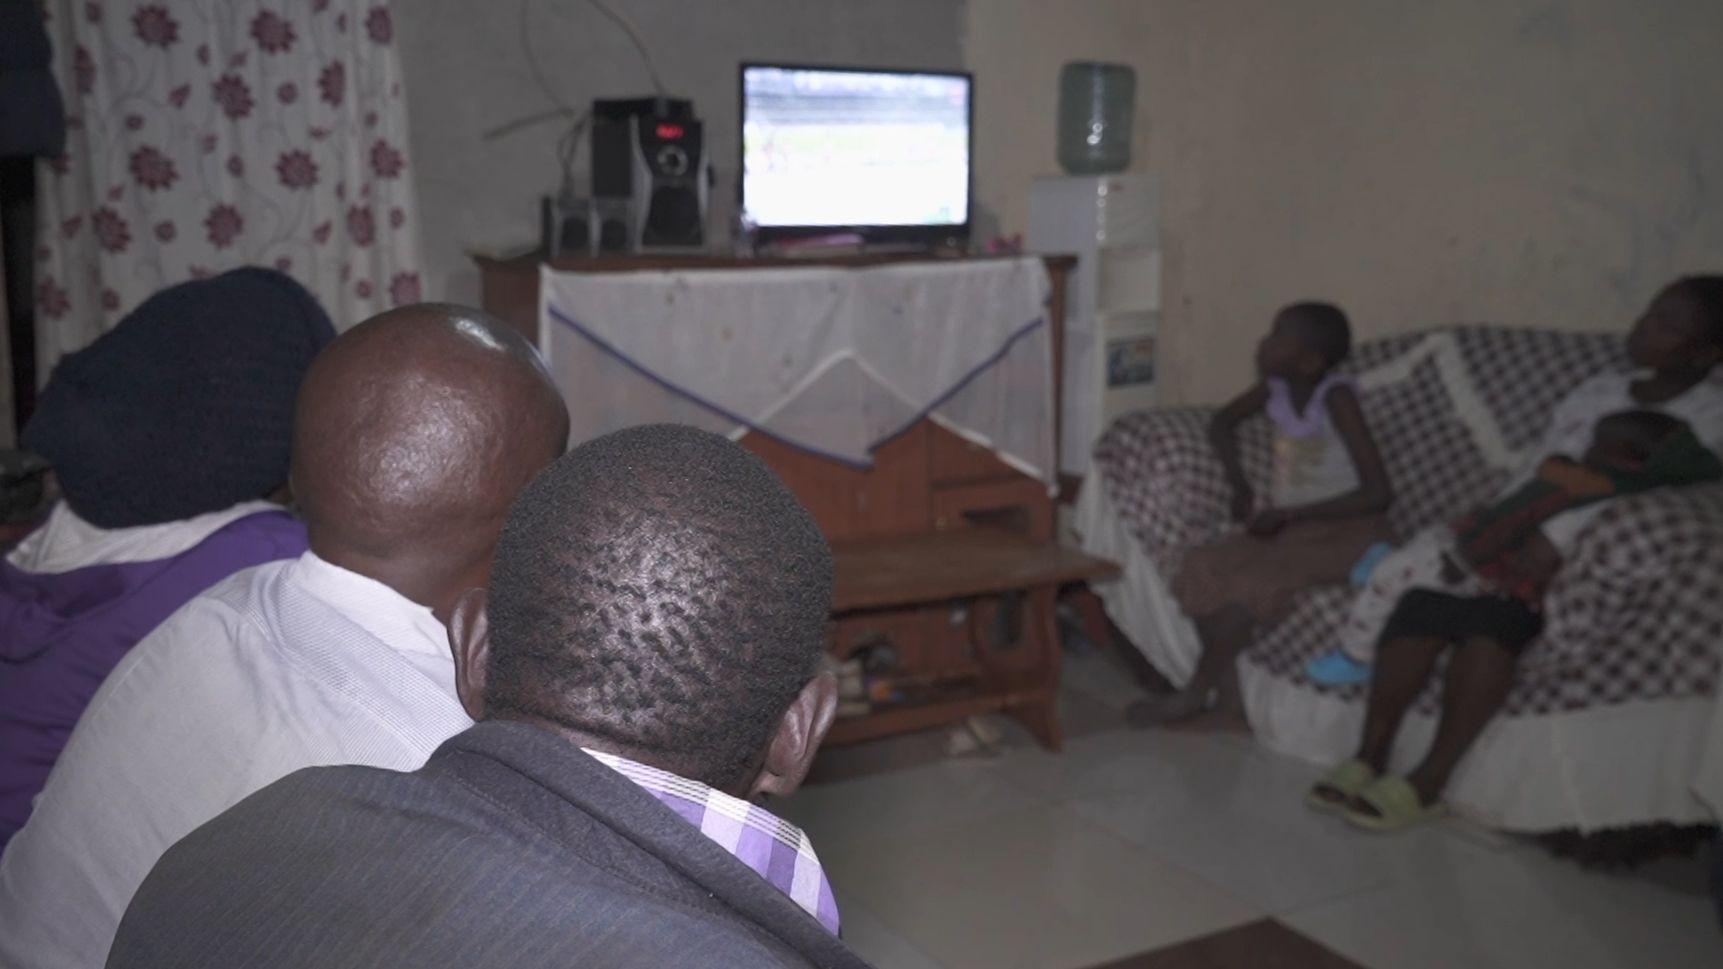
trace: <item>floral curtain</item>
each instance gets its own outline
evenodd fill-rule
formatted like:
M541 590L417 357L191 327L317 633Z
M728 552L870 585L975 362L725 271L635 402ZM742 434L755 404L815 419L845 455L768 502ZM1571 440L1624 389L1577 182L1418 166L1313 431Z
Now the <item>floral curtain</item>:
M247 264L279 268L309 287L341 327L420 296L415 210L407 160L407 118L389 5L377 0L49 0L49 27L68 116L67 154L41 165L37 291L39 372L46 377L57 358L86 344L162 286Z

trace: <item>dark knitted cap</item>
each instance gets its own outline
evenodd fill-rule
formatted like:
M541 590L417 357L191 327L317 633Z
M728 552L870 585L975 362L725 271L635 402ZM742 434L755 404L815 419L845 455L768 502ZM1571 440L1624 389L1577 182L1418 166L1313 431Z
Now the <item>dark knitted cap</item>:
M121 528L180 520L266 496L287 481L296 395L302 379L314 356L335 337L331 321L312 295L286 275L262 268L242 268L205 280L186 282L155 294L89 346L60 360L23 435L22 444L50 460L72 511L99 528Z

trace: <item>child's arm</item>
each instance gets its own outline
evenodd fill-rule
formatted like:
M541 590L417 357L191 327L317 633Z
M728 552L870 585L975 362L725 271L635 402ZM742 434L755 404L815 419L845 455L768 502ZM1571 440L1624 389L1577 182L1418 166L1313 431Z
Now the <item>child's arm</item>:
M1246 391L1223 406L1211 419L1208 429L1209 440L1222 465L1232 494L1231 510L1234 520L1243 521L1250 516L1254 502L1254 495L1243 470L1237 436L1237 427L1246 419L1264 410L1268 397L1267 385L1259 381Z
M1282 509L1267 509L1251 520L1250 531L1260 535L1274 534L1293 521L1353 517L1384 512L1392 500L1392 491L1379 449L1365 421L1359 399L1350 387L1342 385L1331 390L1326 399L1329 418L1345 445L1357 472L1359 483L1355 489L1337 497L1312 504Z
M1540 600L1563 565L1563 557L1540 529L1534 532L1517 548L1508 554L1509 582L1514 588L1503 591L1516 592Z

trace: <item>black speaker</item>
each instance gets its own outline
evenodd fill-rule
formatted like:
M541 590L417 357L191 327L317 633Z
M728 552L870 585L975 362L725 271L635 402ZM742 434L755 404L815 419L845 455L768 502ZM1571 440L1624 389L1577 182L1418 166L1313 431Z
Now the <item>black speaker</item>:
M670 248L697 248L705 246L710 182L710 160L704 143L702 123L694 117L691 102L682 99L647 98L594 101L592 140L592 185L595 199L628 199L627 245L633 249Z

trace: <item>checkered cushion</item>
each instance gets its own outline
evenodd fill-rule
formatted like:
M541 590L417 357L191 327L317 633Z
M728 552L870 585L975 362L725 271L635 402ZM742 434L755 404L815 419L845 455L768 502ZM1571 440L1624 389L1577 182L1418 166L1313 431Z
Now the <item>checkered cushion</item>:
M1206 431L1210 410L1189 408L1134 412L1118 419L1100 438L1093 456L1115 507L1132 534L1165 576L1175 574L1186 548L1216 539L1227 528L1230 493L1222 468L1208 443ZM1240 433L1241 456L1248 476L1254 481L1266 480L1270 455L1266 423L1251 422Z
M1507 473L1491 468L1477 449L1465 425L1455 416L1434 360L1425 359L1403 380L1366 390L1361 395L1361 405L1382 453L1395 498L1388 515L1396 534L1404 537L1431 523L1449 520L1469 508L1477 495L1492 492L1504 482Z
M1511 447L1520 448L1537 443L1556 404L1584 379L1600 372L1629 369L1622 334L1613 332L1580 334L1546 330L1469 325L1452 328L1475 387L1485 401Z
M1723 483L1698 487L1655 491L1612 502L1582 536L1573 556L1582 567L1563 571L1550 591L1548 627L1541 643L1527 658L1527 666L1557 684L1539 709L1567 709L1660 696L1712 695L1717 687L1723 630Z
M1723 485L1647 493L1613 503L1587 530L1549 595L1547 633L1529 648L1505 712L1512 716L1645 699L1714 693L1719 675L1718 641L1723 641ZM1185 550L1225 531L1229 497L1222 470L1206 440L1207 410L1185 408L1134 413L1121 418L1102 436L1094 455L1109 496L1128 529L1165 576L1175 575ZM1390 518L1401 535L1449 518L1491 496L1504 482L1504 473L1487 466L1457 417L1432 361L1426 360L1402 380L1365 393L1365 412L1384 454L1397 499ZM1577 334L1483 326L1451 327L1473 385L1512 448L1535 445L1556 402L1592 373L1625 367L1618 334ZM1337 585L1304 593L1290 616L1261 637L1244 660L1310 689L1361 699L1363 687L1328 688L1305 681L1301 669L1310 658L1330 646L1352 592ZM1266 487L1269 431L1265 419L1245 426L1240 441L1247 475L1258 489ZM1353 363L1362 372L1390 362L1417 344L1425 334L1417 333L1361 345ZM1439 676L1420 702L1421 709L1434 710Z

